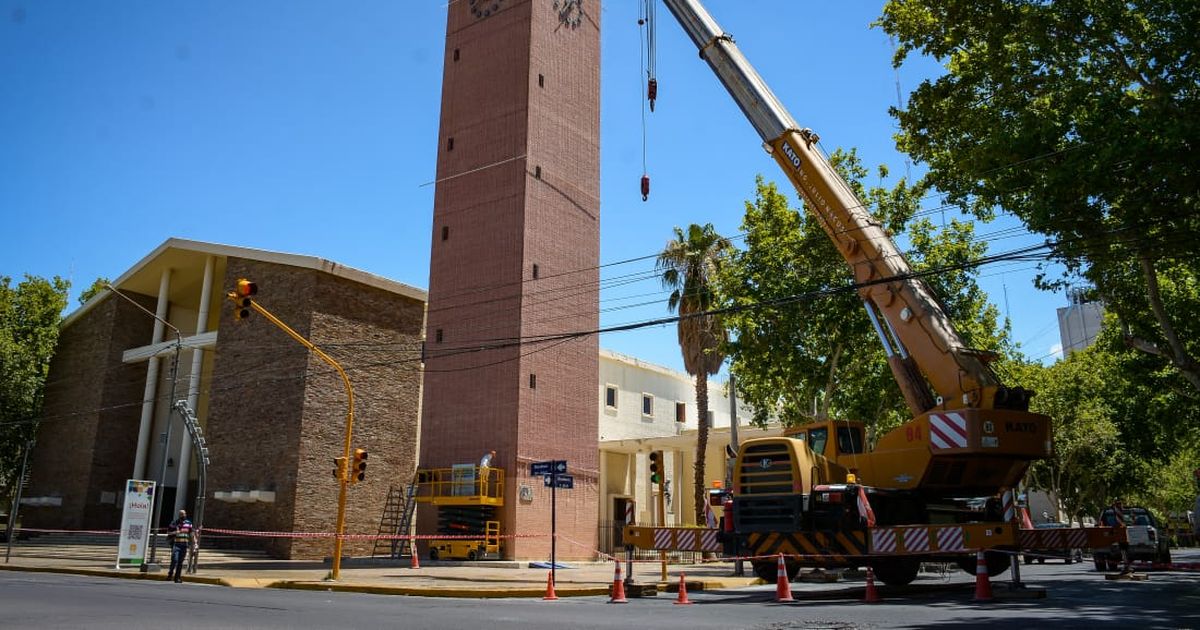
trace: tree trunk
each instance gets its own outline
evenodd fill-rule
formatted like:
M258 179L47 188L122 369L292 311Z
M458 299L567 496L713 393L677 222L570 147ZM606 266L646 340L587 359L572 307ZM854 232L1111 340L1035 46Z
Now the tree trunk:
M707 500L706 489L705 457L709 433L707 376L702 370L695 378L695 389L698 418L698 426L696 449L694 490L695 512L695 523L702 526L706 526L706 522L704 507Z
M1126 341L1134 348L1147 353L1166 358L1196 390L1200 392L1200 362L1190 355L1179 338L1174 326L1167 314L1161 298L1157 274L1152 262L1146 254L1140 254L1139 260L1146 283L1146 293L1152 313L1162 332L1167 343L1166 350L1149 341L1132 337L1126 327Z
M827 383L825 387L824 394L820 410L817 417L822 420L828 418L829 410L837 383L836 377L840 358L843 348L843 344L838 343L836 346L829 364Z

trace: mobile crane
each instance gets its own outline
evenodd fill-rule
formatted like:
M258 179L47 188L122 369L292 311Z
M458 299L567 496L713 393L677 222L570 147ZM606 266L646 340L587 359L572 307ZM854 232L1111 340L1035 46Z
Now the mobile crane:
M1001 495L1019 483L1032 461L1052 455L1050 418L1028 411L1032 391L1004 385L989 366L996 354L966 347L937 298L913 272L894 242L820 152L817 133L798 125L739 50L698 0L663 0L761 138L764 147L798 191L853 272L858 291L913 419L879 438L873 450L865 451L862 422L831 421L803 426L786 437L750 439L741 446L736 459L726 538L737 538L741 548L760 558L753 563L760 577L774 579L774 553L789 554L788 571L794 574L802 564L841 566L870 564L884 583L905 584L915 578L921 560L951 560L974 572L974 550L1020 547L1022 534L1002 510ZM694 548L702 538L684 531L655 536L649 527L627 527L625 539L644 548ZM997 574L1009 567L1008 554L988 553L988 573ZM856 508L861 498L870 503L875 520L869 527ZM1084 533L1111 540L1113 531Z

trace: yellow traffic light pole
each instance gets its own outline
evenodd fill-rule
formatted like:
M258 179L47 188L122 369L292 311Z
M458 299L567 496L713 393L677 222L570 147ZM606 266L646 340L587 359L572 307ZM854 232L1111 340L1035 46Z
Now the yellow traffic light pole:
M338 470L339 495L335 531L335 541L332 562L331 580L338 580L340 576L340 564L342 552L345 510L349 480L348 464L350 460L353 424L354 396L350 380L340 364L291 328L247 295L240 295L236 292L229 292L228 296L235 304L248 302L250 307L308 349L336 370L343 380L348 396L348 406L346 419L343 460L344 464Z

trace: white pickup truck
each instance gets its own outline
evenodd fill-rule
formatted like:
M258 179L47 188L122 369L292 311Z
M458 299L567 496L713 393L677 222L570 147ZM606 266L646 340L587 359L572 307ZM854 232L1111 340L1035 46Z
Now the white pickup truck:
M1152 514L1143 507L1125 507L1122 512L1129 543L1128 552L1130 561L1146 561L1156 563L1171 563L1171 558L1168 540ZM1121 553L1118 545L1114 544L1110 547L1093 549L1093 557L1096 569L1100 571L1121 569ZM1098 524L1104 526L1117 526L1115 511L1110 507L1104 510L1098 520Z

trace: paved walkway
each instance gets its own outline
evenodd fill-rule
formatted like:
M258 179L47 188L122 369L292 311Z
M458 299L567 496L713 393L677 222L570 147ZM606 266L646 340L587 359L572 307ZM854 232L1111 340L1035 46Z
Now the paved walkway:
M330 564L310 561L254 560L221 559L206 564L202 553L197 573L183 577L185 581L222 585L241 588L279 588L450 597L542 597L546 594L549 569L529 568L528 563L506 562L442 562L422 561L420 568L412 569L408 560L382 565L375 561L368 563L344 559L337 582L329 580ZM115 569L112 562L92 558L50 557L18 552L15 548L9 563L0 562L0 570L36 571L79 574L118 578L166 580L165 565L160 572L143 573L135 569ZM558 596L608 595L614 576L614 563L570 562L567 567L557 569L555 591ZM677 584L681 572L685 574L689 590L706 590L743 587L761 583L747 571L748 577L733 577L733 563L708 563L700 565L669 565L667 584ZM635 563L634 578L639 583L658 583L661 576L659 563Z

